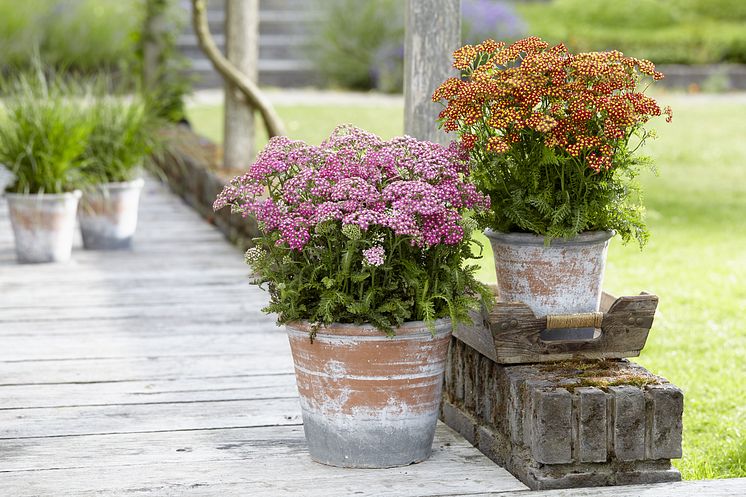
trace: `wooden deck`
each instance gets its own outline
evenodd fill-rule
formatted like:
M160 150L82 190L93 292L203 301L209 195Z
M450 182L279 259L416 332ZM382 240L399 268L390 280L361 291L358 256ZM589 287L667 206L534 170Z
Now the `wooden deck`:
M439 426L432 459L417 465L392 470L346 470L316 464L307 457L287 338L260 309L266 297L248 282L242 254L161 185L150 181L144 193L136 250L122 253L85 252L76 247L72 263L61 265L16 265L11 230L4 201L0 200L0 496L231 496L488 496L524 494L527 488L444 425ZM652 488L711 495L744 495L746 480L732 480L716 485L724 493L713 493L711 481ZM540 495L669 495L629 486L626 490L615 489L534 493Z

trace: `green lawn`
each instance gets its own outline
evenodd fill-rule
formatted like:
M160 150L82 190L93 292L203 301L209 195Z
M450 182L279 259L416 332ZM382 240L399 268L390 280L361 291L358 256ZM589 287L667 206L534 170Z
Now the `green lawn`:
M660 176L649 174L643 177L649 222L653 236L643 253L634 245L611 244L604 288L613 294L635 294L643 290L660 295L660 307L648 344L638 362L681 387L685 393L685 416L684 459L674 462L686 479L746 477L746 321L746 119L746 102L698 99L681 96L661 96L662 103L673 105L675 116L673 124L658 123L660 138L647 149L657 160ZM309 106L277 107L293 138L319 143L337 123L349 122L387 137L402 133L402 109L395 106ZM190 116L197 130L215 139L219 139L221 116L218 107L190 108ZM482 275L485 280L494 280L494 270L487 263Z

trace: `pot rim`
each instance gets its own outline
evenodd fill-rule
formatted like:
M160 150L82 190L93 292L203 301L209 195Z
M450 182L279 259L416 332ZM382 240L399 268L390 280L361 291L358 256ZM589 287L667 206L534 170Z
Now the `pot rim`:
M483 233L492 241L514 245L545 246L545 236L530 233L508 232L502 232L494 231L488 228ZM568 240L560 238L553 239L549 247L599 244L604 243L611 239L617 233L612 230L600 230L598 231L586 231Z
M407 321L395 329L395 336L389 336L371 324L367 323L358 325L353 323L334 323L327 325L322 324L316 334L316 338L325 337L330 338L348 336L363 337L371 339L402 339L441 336L451 333L452 325L450 318L443 318L433 321L434 336L425 321ZM306 320L288 322L284 325L289 333L294 332L307 336L311 327L311 322Z
M58 194L38 193L14 193L8 192L4 193L7 200L22 201L24 200L38 202L42 202L68 199L72 197L76 199L80 199L82 195L82 190L77 189L70 192L66 192Z

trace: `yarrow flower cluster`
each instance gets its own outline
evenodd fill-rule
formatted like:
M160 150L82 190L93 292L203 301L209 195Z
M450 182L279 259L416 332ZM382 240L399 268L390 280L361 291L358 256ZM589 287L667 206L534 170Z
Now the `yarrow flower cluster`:
M471 322L469 312L490 304L493 294L476 277L477 266L466 262L481 255L474 250L482 245L470 237L476 226L473 216L489 209L489 197L479 193L470 181L469 153L456 141L448 147L404 136L387 141L351 126L340 126L318 147L280 137L273 137L246 174L232 179L215 201L214 209L230 206L233 211L255 219L261 233L245 256L257 285L265 285L271 300L264 312L276 313L280 324L304 319L312 323L369 323L391 336L406 321L424 321L432 326L437 319L450 318L454 325Z
M453 53L453 66L461 75L447 79L434 92L431 100L444 104L438 120L445 131L457 133L463 147L469 151L473 166L473 179L479 190L490 196L491 210L476 219L493 230L505 232L526 232L544 236L548 243L555 238L571 238L585 231L614 230L625 241L635 237L642 246L648 236L643 217L644 211L634 179L640 167L652 162L634 152L647 140L655 135L644 126L652 117L664 115L671 121L671 108L662 109L655 100L637 89L644 80L660 80L663 76L650 61L627 57L618 51L571 54L562 43L553 47L535 36L509 44L488 39L480 44L463 46Z
M433 102L446 102L439 117L445 131L458 131L463 146L470 150L477 147L491 154L505 154L526 142L539 140L547 148L580 160L590 169L597 172L613 168L615 156L622 142L626 144L632 134L652 117L665 114L669 123L672 117L671 108L661 109L654 99L635 89L643 75L659 81L663 76L650 61L628 57L617 51L570 54L563 44L552 46L536 37L528 37L509 45L489 39L477 45L466 45L453 53L453 67L461 71L462 78L449 78L432 95Z
M473 184L467 182L469 154L456 142L447 147L435 143L419 141L407 136L384 141L374 135L350 126L340 126L318 147L280 137L273 137L246 174L232 179L214 202L215 210L229 205L244 216L252 215L257 219L261 231L266 234L278 233L276 243L300 252L319 232L319 227L331 221L339 223L344 234L351 239L360 238L361 234L375 228L387 230L394 236L406 236L412 245L425 248L441 244L456 245L463 239L462 212L467 209L483 210L489 207L489 199L477 191ZM376 255L367 258L373 266L378 259Z
M372 247L363 251L364 264L377 267L382 266L384 263L385 250L381 245L376 245Z

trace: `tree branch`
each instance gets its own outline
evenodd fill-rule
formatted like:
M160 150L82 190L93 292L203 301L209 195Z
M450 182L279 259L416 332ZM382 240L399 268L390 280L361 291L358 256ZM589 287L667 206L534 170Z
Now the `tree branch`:
M258 110L266 127L269 137L277 136L286 134L283 123L269 101L254 82L238 70L218 49L209 30L206 13L206 0L192 0L192 19L194 28L200 47L207 56L216 70L227 81L235 86L243 95L249 104Z

